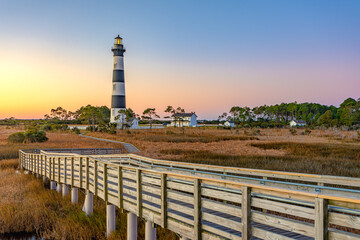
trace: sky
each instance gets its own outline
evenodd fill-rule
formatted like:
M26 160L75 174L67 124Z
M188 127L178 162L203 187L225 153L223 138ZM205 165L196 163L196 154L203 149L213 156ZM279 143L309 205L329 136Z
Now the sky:
M35 0L0 0L0 118L41 118L53 108L60 106L68 110L74 111L87 104L98 106L106 105L110 107L112 84L112 54L111 49L116 35L122 36L125 48L125 78L127 107L141 114L145 108L154 107L161 116L167 106L182 107L188 112L195 111L200 119L214 119L235 105L252 107L265 104L269 105L284 102L312 102L337 106L347 97L360 98L360 0L293 0L254 0L250 1L232 0L217 1L207 0L97 1L93 0L61 1Z

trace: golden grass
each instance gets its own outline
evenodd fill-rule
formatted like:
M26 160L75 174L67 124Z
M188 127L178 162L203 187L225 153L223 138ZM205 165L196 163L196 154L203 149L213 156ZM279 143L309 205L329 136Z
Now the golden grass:
M69 196L62 198L61 194L44 188L42 181L36 178L31 174L16 173L12 166L8 164L9 168L4 168L0 170L0 239L2 234L27 233L33 233L45 239L106 239L105 235L106 229L106 205L104 201L95 197L94 200L94 214L90 217L86 216L82 210L82 204L72 205ZM117 229L113 234L110 239L126 239L126 215L117 211ZM169 240L177 239L175 234L165 229L158 228L158 235L160 239ZM143 221L139 220L138 239L144 239L144 225ZM84 195L79 191L79 201L81 204L84 200ZM9 162L14 160L3 160Z
M112 135L104 133L90 133L89 135L132 143L141 150L140 154L151 157L180 161L219 165L287 171L360 177L360 168L358 151L360 144L355 138L355 132L351 132L324 130L312 130L310 136L298 134L294 136L290 134L288 129L261 129L260 132L249 130L231 130L200 128L188 128L184 130L177 128L167 128L163 129L119 131L116 135ZM90 217L85 216L80 205L71 205L69 197L63 199L58 193L44 189L41 181L31 175L16 174L18 150L24 148L55 148L104 147L122 147L122 144L110 143L84 138L71 133L64 133L58 132L48 133L49 141L44 143L20 144L8 144L6 140L7 136L22 129L18 127L8 129L0 126L0 233L35 232L46 238L61 239L105 239L105 202L94 198L94 215ZM117 230L110 239L126 239L126 218L124 214L117 213ZM177 239L174 233L158 227L158 239ZM138 239L144 239L144 223L139 219ZM83 202L84 196L80 193L79 202Z

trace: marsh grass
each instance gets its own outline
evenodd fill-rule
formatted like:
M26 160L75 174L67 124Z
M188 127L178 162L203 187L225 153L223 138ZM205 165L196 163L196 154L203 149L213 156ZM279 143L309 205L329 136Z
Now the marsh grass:
M260 140L256 137L248 136L209 136L187 135L178 135L173 134L169 135L155 135L145 136L141 139L145 141L160 142L182 143L188 142L193 143L199 142L203 143L207 143L224 141L237 140L241 141L252 140Z
M161 153L168 155L171 159L176 161L225 166L260 169L294 172L308 173L354 177L360 177L360 161L346 159L322 157L312 157L295 155L277 156L270 156L262 155L264 156L250 155L234 155L214 153L209 151L195 150L171 149L161 150Z
M0 160L0 240L2 234L31 233L45 239L106 239L105 235L106 229L106 203L102 200L94 197L94 214L88 218L82 211L82 204L72 205L70 200L70 196L63 198L59 193L45 189L41 180L36 178L31 174L16 173L14 169L17 165L18 159ZM117 211L116 221L117 229L109 239L126 239L126 214ZM176 239L176 235L168 230L158 228L158 235L160 239L169 240ZM144 239L144 222L139 219L138 239ZM79 195L79 203L84 203L84 195L80 190Z
M284 142L270 142L266 143L251 143L251 146L261 148L266 150L271 149L276 149L283 150L287 151L288 155L302 156L307 157L318 157L330 159L349 160L360 160L360 150L359 146L350 144L322 143L306 143Z

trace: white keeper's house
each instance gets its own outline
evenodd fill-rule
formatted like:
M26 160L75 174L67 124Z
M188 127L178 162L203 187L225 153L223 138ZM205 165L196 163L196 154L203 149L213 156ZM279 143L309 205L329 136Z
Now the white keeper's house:
M197 115L193 112L189 113L177 113L173 115L171 121L171 125L169 126L184 127L196 127L197 125Z
M290 127L299 127L306 126L306 121L300 120L291 120L290 123Z

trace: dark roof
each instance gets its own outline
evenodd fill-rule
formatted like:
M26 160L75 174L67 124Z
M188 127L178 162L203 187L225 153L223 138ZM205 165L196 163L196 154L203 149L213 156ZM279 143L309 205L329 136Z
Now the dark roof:
M177 113L172 116L175 117L191 117L194 113L196 117L196 114L193 112L191 113Z
M302 120L292 120L295 122L299 124L306 124L306 121Z

